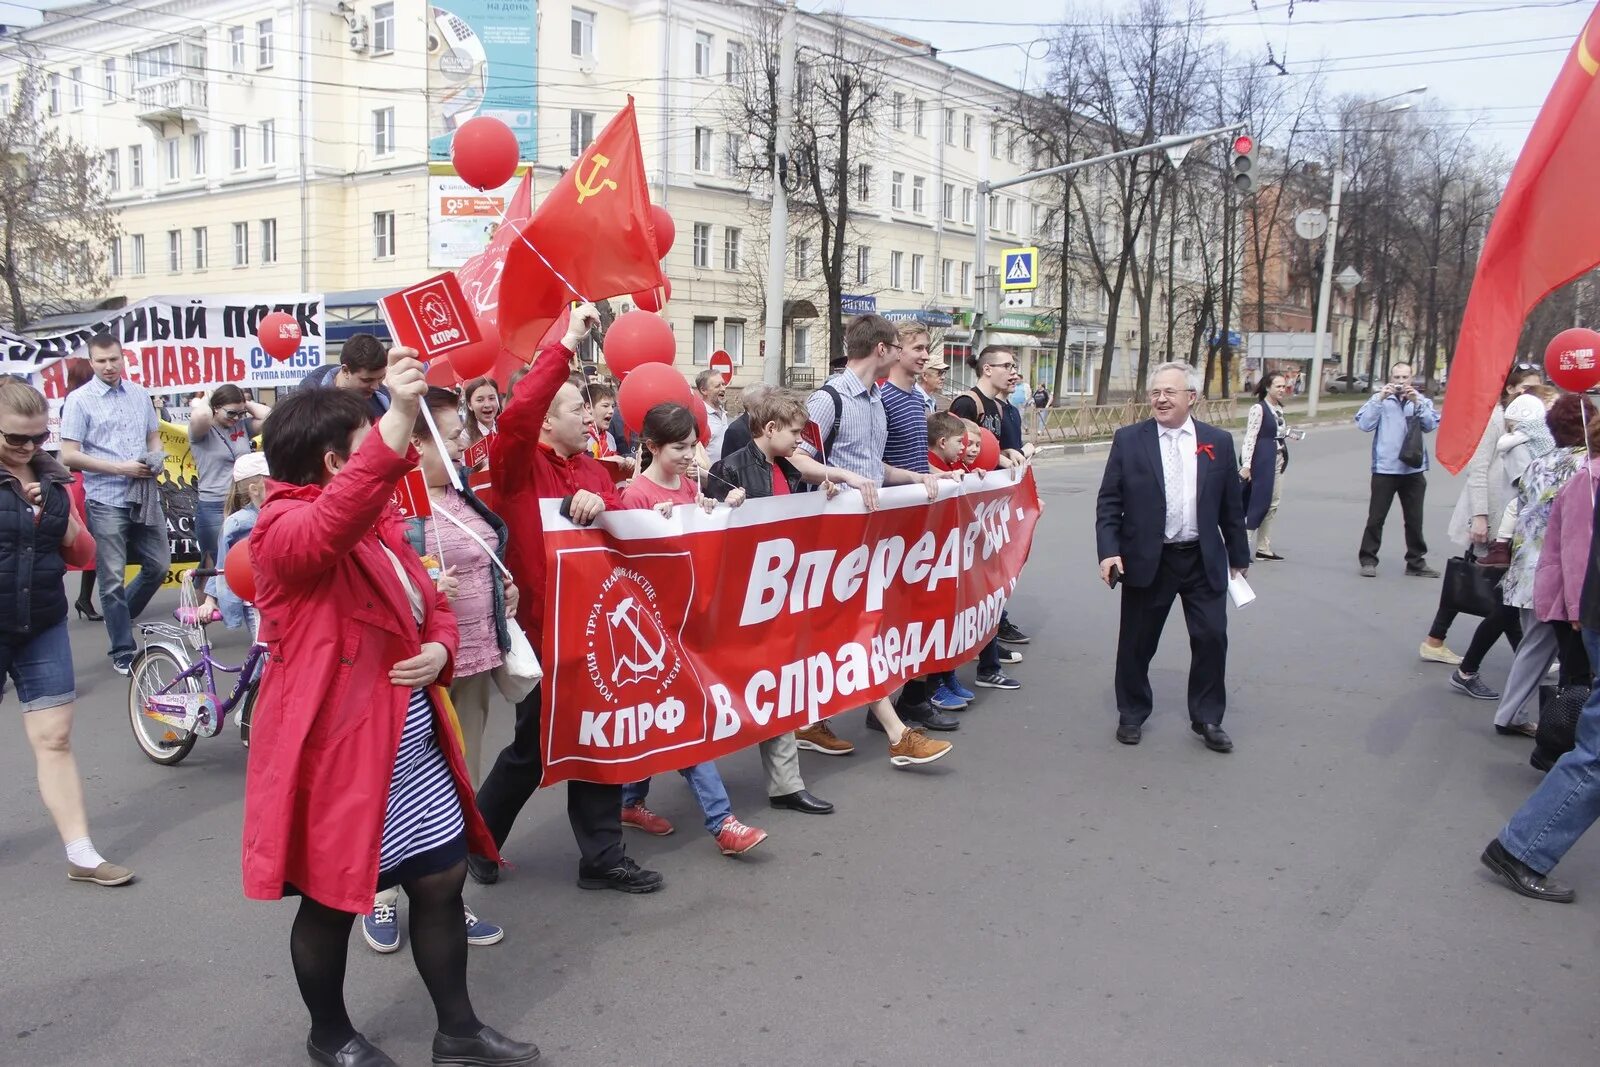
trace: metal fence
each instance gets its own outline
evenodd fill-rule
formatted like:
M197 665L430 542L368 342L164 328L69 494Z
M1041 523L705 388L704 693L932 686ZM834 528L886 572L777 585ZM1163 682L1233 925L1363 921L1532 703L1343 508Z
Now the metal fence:
M1109 439L1118 428L1152 417L1152 409L1148 401L1131 399L1117 404L1095 405L1086 403L1039 409L1029 406L1023 411L1025 428L1030 439L1039 444L1080 442ZM1227 425L1239 418L1235 398L1202 398L1197 399L1192 411L1194 418L1216 425Z

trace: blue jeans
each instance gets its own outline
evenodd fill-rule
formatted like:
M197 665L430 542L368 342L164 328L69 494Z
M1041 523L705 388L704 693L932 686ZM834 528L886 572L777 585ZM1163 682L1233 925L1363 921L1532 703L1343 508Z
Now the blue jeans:
M1583 708L1576 729L1576 746L1559 760L1500 833L1501 843L1511 854L1541 874L1549 873L1600 815L1600 687L1596 688ZM1600 633L1586 628L1581 633L1592 662L1600 663Z
M67 621L63 620L37 634L0 636L0 699L4 696L6 677L12 678L24 713L45 710L73 703L75 699L75 681Z
M732 816L731 803L722 780L714 762L710 761L679 770L693 790L703 811L706 830L714 835L720 830L724 822ZM622 791L623 807L643 803L648 794L651 780L647 779L623 786Z
M210 560L209 567L220 568L223 560L219 554L221 533L224 519L224 501L208 501L203 499L196 502L196 517L197 537L202 557Z
M170 545L166 525L146 525L134 521L132 507L111 505L88 499L86 509L89 528L96 542L96 579L111 645L109 653L114 662L131 658L136 648L132 633L132 620L138 617L164 581L170 564ZM140 566L139 576L130 584L124 585L125 570L130 563Z

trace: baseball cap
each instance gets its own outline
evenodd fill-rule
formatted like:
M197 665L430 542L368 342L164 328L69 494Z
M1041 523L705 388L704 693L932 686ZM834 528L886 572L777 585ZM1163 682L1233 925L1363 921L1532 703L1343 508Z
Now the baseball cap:
M925 370L936 371L944 371L948 370L948 364L942 358L930 361L926 366Z
M241 481L248 478L258 476L268 476L268 465L264 453L251 451L238 456L234 462L232 476L235 481Z

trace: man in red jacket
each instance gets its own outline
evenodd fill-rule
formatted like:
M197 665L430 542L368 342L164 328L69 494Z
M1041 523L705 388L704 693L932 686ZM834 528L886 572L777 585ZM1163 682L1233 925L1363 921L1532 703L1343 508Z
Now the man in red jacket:
M604 510L620 508L611 473L588 453L588 406L581 390L568 382L574 349L600 319L593 305L575 308L564 340L539 352L528 373L518 382L499 420L491 455L499 512L509 528L505 559L521 592L517 621L543 657L542 630L546 585L546 562L540 499L559 498L569 519L582 526L593 522ZM568 814L580 851L579 886L645 894L664 885L660 873L642 869L623 853L620 786L575 781L568 782ZM479 787L477 806L498 845L504 845L515 819L542 779L542 689L538 687L517 706L514 737ZM468 863L474 879L485 884L498 879L498 868L486 858L471 856Z

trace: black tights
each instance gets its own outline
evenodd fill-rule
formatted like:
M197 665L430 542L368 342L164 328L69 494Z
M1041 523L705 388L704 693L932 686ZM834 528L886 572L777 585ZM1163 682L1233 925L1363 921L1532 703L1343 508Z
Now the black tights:
M444 871L401 884L410 902L409 928L414 961L435 1006L440 1031L453 1036L473 1036L481 1027L470 1001L466 980L468 947L464 922L462 892L466 869L464 861ZM345 1007L343 990L350 933L355 916L303 897L291 930L290 950L297 982L311 1017L311 1040L320 1048L333 1053L356 1034Z

